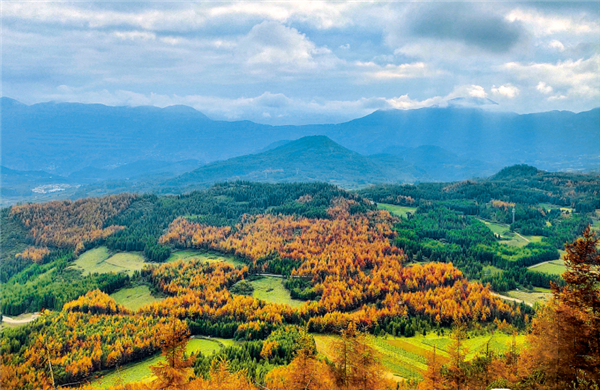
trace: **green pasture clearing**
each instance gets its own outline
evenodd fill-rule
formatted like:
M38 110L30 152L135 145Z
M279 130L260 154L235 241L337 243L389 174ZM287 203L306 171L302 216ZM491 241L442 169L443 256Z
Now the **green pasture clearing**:
M405 218L407 217L407 213L411 213L412 215L416 211L416 207L410 207L394 205L392 204L378 203L377 205L378 209L381 209L386 210L392 214Z
M133 311L137 311L141 307L152 303L161 301L162 299L152 296L151 291L147 285L137 286L138 287L126 288L122 289L112 294L111 293L111 297L119 304Z
M91 381L91 385L96 388L105 389L116 385L121 377L123 384L138 382L146 382L152 380L154 376L150 367L164 361L164 358L160 353L142 361L128 364L116 370L111 370L103 376L96 378ZM187 343L186 350L188 354L194 353L199 351L208 356L226 346L234 345L233 340L214 338L193 338Z
M530 270L534 271L547 273L549 274L560 275L566 271L566 267L564 264L563 260L554 260L552 261L546 262L534 265L529 267Z
M69 268L80 269L85 276L94 273L108 273L112 272L117 273L123 272L132 275L136 270L138 271L142 269L144 265L144 259L142 255L138 253L128 252L120 252L111 256L107 247L99 247L85 252L76 259Z
M498 242L505 245L516 246L521 247L526 245L533 240L510 231L510 225L487 221L478 217L477 219L486 225L494 234L498 235L502 239ZM539 240L541 241L541 236ZM537 237L535 240L537 241Z
M592 215L592 221L591 230L596 232L597 235L597 237L600 232L600 210L595 210L595 211Z
M267 276L250 282L254 289L253 296L254 298L264 300L268 302L279 304L286 304L295 307L299 307L303 305L304 301L292 299L289 291L283 286L284 279L276 277Z
M521 300L532 305L537 302L541 303L545 303L551 296L551 290L543 288L536 287L532 290L511 290L506 293L507 296Z
M216 262L225 262L229 263L234 266L241 266L246 265L238 259L232 255L228 255L213 251L203 250L181 250L172 253L170 257L165 262L174 262L180 260L184 261L199 260L203 262L215 263Z
M484 266L482 272L482 277L493 276L502 274L504 271L501 269L494 266L486 265L488 266Z

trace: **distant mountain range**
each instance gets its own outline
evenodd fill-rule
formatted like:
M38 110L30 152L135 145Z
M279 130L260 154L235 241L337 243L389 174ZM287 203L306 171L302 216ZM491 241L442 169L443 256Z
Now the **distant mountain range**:
M157 107L112 107L94 104L44 103L29 106L4 97L0 100L2 113L2 197L49 196L41 186L63 185L74 196L95 195L123 190L177 192L206 186L217 181L240 179L258 181L325 181L352 188L378 183L395 183L425 181L451 181L491 175L505 166L525 163L547 170L600 170L600 108L578 114L562 111L522 115L511 113L486 111L476 106L496 104L491 101L473 103L459 99L446 107L432 107L413 110L377 111L365 117L339 124L295 126L269 126L246 121L213 121L195 109L185 106Z

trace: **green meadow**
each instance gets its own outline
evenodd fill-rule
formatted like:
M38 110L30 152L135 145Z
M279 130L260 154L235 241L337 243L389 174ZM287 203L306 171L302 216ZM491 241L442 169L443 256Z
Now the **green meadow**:
M215 263L218 262L226 262L231 264L234 266L241 266L245 265L244 263L234 256L232 255L223 254L218 252L205 250L180 250L172 253L170 257L165 262L173 262L181 260L186 261L199 260L203 262Z
M84 252L72 263L71 268L82 270L84 276L95 273L111 273L109 272L120 273L122 272L131 275L136 271L140 271L144 265L144 259L142 255L138 253L128 252L122 252L111 255L107 247L100 247Z
M254 288L253 297L259 299L264 300L268 302L280 304L286 304L295 307L300 307L304 302L300 300L292 299L289 291L283 286L284 278L266 276L250 282Z
M161 301L163 299L152 296L151 292L148 286L143 285L130 288L125 288L118 291L110 295L119 304L133 311L137 311L141 307L152 303Z
M534 265L529 267L530 270L534 271L547 273L549 274L560 275L566 271L566 267L564 264L563 260L554 260Z
M508 295L507 296L521 300L531 305L535 304L537 302L541 303L545 303L551 296L551 290L544 288L536 287L531 290L511 290L504 294Z
M416 209L415 207L408 207L389 204L382 203L378 203L377 206L380 209L386 210L390 212L392 214L405 218L407 217L407 213L413 213L417 210Z
M164 361L164 357L160 354L158 354L139 362L131 363L117 369L109 371L102 375L99 375L91 381L91 385L96 388L105 389L117 385L120 381L124 384L139 382L146 382L152 380L154 377L150 367ZM226 346L230 346L235 344L234 340L214 338L193 338L187 343L186 350L188 354L200 352L205 355L210 355Z

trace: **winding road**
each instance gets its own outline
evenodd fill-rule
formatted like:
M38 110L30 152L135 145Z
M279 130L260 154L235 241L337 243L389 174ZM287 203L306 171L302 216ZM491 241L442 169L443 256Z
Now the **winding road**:
M35 313L30 316L26 318L20 319L15 319L7 316L3 316L2 318L2 322L4 322L8 324L19 325L26 324L33 321L39 317L40 315L39 313Z

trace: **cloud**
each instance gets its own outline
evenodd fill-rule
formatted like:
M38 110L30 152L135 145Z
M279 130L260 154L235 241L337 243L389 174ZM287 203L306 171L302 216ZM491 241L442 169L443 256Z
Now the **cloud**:
M251 30L238 44L238 50L246 56L248 65L286 65L280 69L287 71L293 71L313 69L319 66L332 66L336 59L332 54L330 50L324 47L318 47L296 29L284 26L276 22L266 21L254 26Z
M507 84L497 87L494 85L491 89L492 94L496 95L494 96L499 96L507 98L512 99L519 95L520 91L519 88L516 87L510 84Z
M544 82L540 81L537 85L536 88L540 93L544 94L548 94L552 93L553 89L552 87L548 85Z
M2 4L2 94L28 102L41 102L50 98L123 104L191 104L218 118L251 119L274 123L347 120L380 108L411 108L443 103L448 97L498 98L502 109L529 112L550 109L583 110L598 106L600 39L598 7L577 5L534 3L376 2L333 1L283 2L248 1L226 2L37 2L13 2ZM56 92L59 85L70 85L71 91Z
M3 18L10 18L26 20L33 22L102 28L120 26L127 26L154 31L188 31L204 27L215 22L229 23L235 18L237 22L263 19L280 22L298 21L312 25L320 29L327 29L346 25L352 22L351 11L360 6L352 2L257 2L212 3L186 4L169 3L168 10L157 7L150 9L113 10L96 7L92 4L52 2L28 3L8 2L3 4Z
M523 32L520 24L503 18L481 8L467 4L461 3L453 4L450 8L446 3L421 5L413 14L409 23L409 30L414 36L444 41L451 40L460 42L469 46L474 46L485 51L501 53L510 50L521 39Z
M407 94L391 98L379 97L363 98L352 100L321 100L292 98L280 93L267 92L254 97L226 98L213 96L191 95L181 96L150 93L144 94L123 90L111 92L107 90L87 91L62 85L58 88L55 93L47 95L45 99L63 102L75 101L87 103L97 103L115 106L124 105L129 106L152 105L160 107L183 104L193 107L216 120L234 120L249 119L260 123L277 124L297 124L342 122L367 115L378 109L415 109L439 104L443 105L446 100L456 96L454 92L446 97L438 96L422 100L410 98Z
M462 87L461 88L454 91L455 94L461 93L459 92L464 89L464 90L468 96L473 97L482 98L486 98L487 94L482 86L476 85L472 85L468 86Z
M573 34L584 34L593 33L597 34L600 30L600 26L597 21L590 21L581 16L578 18L566 16L552 15L545 15L538 11L534 10L515 9L506 15L506 20L510 22L523 22L533 31L536 36L543 36L566 32Z
M366 70L365 75L370 78L383 80L417 78L430 77L444 74L444 72L434 70L429 66L423 62L409 63L397 65L392 64L388 64L384 66L381 66L372 62L356 62L355 65L357 65L359 69L361 68Z
M127 31L125 32L117 31L112 33L112 35L120 39L125 40L133 40L131 41L140 40L155 40L157 36L153 33L142 31Z
M555 64L549 63L534 63L524 64L516 62L505 63L501 69L511 73L520 80L537 82L541 82L550 84L561 93L568 97L581 98L591 98L600 97L600 54L597 54L588 59L571 60L559 61Z
M553 40L547 45L551 48L556 49L561 52L565 50L565 48L561 41L554 39L556 40Z

